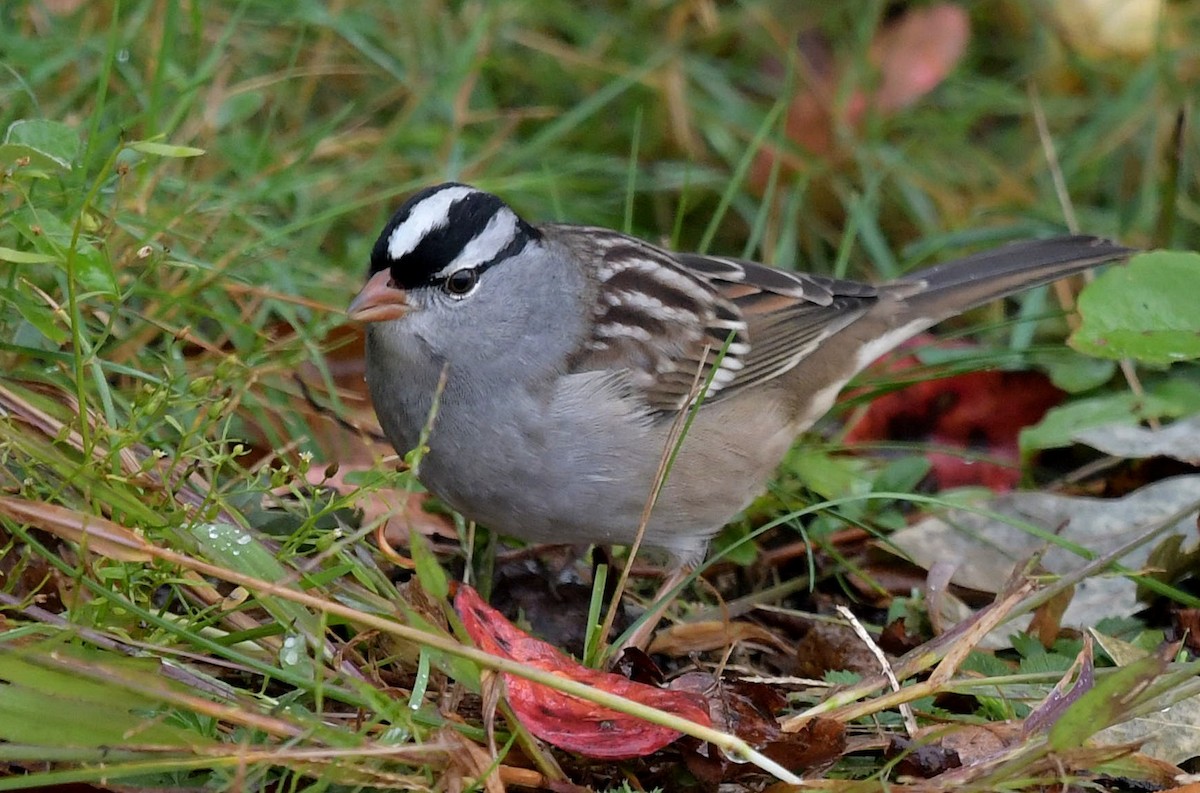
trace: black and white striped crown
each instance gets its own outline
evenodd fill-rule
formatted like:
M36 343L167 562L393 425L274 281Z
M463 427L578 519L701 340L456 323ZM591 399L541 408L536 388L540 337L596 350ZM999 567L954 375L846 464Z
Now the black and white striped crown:
M456 183L445 183L424 189L408 199L393 216L382 231L372 251L370 273L389 270L397 286L404 289L441 284L451 274L466 269L479 273L501 261L517 254L531 241L540 237L539 233L496 196L467 185Z

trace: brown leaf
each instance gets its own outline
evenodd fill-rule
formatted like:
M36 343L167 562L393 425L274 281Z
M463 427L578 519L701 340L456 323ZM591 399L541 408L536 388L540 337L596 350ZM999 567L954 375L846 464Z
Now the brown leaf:
M904 618L900 617L894 620L884 627L878 639L879 647L891 655L898 656L918 647L923 642L920 636L908 634Z
M781 733L778 739L763 746L762 753L771 759L790 769L804 769L827 763L840 757L846 749L845 725L834 719L816 717L795 732Z
M708 699L714 725L725 732L731 733L759 749L764 755L790 769L806 769L840 757L846 748L845 727L839 721L816 717L791 734L782 732L775 714L783 710L788 704L786 697L775 687L761 683L742 680L719 680L705 672L690 672L679 676L670 684L674 689L691 691ZM690 770L700 778L725 781L760 772L743 764L732 764L722 754L702 751L698 753L687 753L684 758Z
M996 723L975 725L959 725L950 729L940 725L935 728L938 732L938 744L947 750L955 752L963 765L972 766L996 755L1009 746L1022 739L1021 725L1013 722ZM926 740L926 732L922 732L917 735L918 740Z
M446 753L449 762L442 778L447 790L453 793L468 790L478 790L482 780L482 789L489 793L503 793L505 789L493 758L486 749L471 741L456 730L446 727L439 732L437 738L453 748Z
M843 103L840 99L845 64L834 62L819 38L801 33L796 42L809 84L791 100L785 123L787 136L800 149L829 160L838 160L845 156L836 131L840 127L857 128L872 114L889 115L913 104L940 84L961 59L970 36L969 18L965 10L955 4L945 3L929 7L911 9L883 27L872 42L868 57L880 77L878 88L853 87ZM775 157L783 158L789 167L802 168L803 162L782 151L766 146L754 164L752 178L755 184L764 185ZM834 115L839 108L843 115L839 118Z
M619 657L613 666L614 671L632 680L656 686L664 685L665 679L663 672L649 655L639 648L630 646L623 649ZM704 694L703 690L697 693Z
M1075 586L1065 588L1049 599L1035 610L1030 624L1025 632L1036 637L1045 648L1051 648L1058 637L1062 627L1062 618L1071 602L1075 592Z
M152 557L147 549L148 545L144 539L129 529L105 518L76 511L60 506L0 495L0 512L13 520L45 531L85 547L92 552L110 559L128 562L148 562Z
M696 671L681 675L671 682L672 690L687 691L708 700L710 714L717 728L736 735L754 746L762 746L780 736L780 730L774 714L786 705L786 699L767 685L736 680L718 680L708 673Z
M546 557L539 555L536 561L528 560L498 562L490 600L493 606L511 620L518 620L529 627L531 633L577 657L583 656L589 612L593 593L592 585L562 580L561 569L553 566L561 561L563 568L572 562L558 559L542 563ZM630 622L623 607L615 622L616 634L620 634ZM571 560L578 554L578 549L569 547Z
M705 621L675 624L657 633L649 649L650 654L659 653L674 657L686 656L691 653L722 649L741 642L754 642L771 647L781 652L790 652L794 645L764 627L742 621L709 620Z
M794 675L820 680L828 670L843 670L856 672L866 676L876 674L879 670L879 663L873 654L849 626L814 620L808 631L796 644L794 651Z
M404 546L408 544L410 531L414 530L426 537L445 539L457 542L457 536L452 519L448 515L429 512L423 508L430 496L424 493L409 493L397 490L383 489L357 495L355 506L363 512L362 525L383 524L385 538L391 544ZM313 486L328 487L343 495L355 493L359 487L346 481L350 477L375 468L378 463L368 462L361 464L338 464L332 471L313 464L306 473L306 481ZM287 492L285 487L280 492Z
M1187 647L1191 653L1200 653L1200 609L1194 608L1178 608L1171 611L1172 621L1175 626L1175 632L1177 636L1183 636Z
M885 754L888 759L900 758L896 765L896 773L927 779L944 773L949 769L962 767L961 759L955 750L936 744L921 743L899 736L893 736Z

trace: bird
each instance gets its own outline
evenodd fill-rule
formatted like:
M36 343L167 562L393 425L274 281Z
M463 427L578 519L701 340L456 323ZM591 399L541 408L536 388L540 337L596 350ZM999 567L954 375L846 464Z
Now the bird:
M392 214L372 248L367 282L346 310L349 318L364 324L367 388L382 430L400 454L425 444L416 475L427 489L460 514L503 534L534 543L630 545L645 523L642 541L682 569L702 563L710 539L760 494L796 438L830 409L843 385L876 359L934 324L980 305L1131 254L1133 250L1100 237L1073 235L1019 242L922 269L878 285L775 268L738 258L677 252L605 227L528 222L495 194L450 181L417 191ZM675 457L664 482L659 473L665 453ZM642 513L658 487L649 516ZM679 438L680 416L690 422Z

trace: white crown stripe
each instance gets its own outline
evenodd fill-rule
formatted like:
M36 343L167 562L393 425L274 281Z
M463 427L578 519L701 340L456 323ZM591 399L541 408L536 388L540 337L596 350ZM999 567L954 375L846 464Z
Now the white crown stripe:
M416 248L430 232L447 224L449 212L452 205L462 199L479 191L473 188L464 186L456 186L440 190L426 198L412 208L407 218L393 230L388 240L387 249L389 258L395 262Z
M518 217L508 208L502 206L490 219L484 229L469 241L451 263L435 274L435 277L442 277L458 270L477 266L493 259L508 247L518 235Z

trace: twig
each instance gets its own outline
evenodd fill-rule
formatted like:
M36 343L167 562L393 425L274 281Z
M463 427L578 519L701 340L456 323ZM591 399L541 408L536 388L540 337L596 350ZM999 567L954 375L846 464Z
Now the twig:
M850 609L840 604L836 606L837 612L847 621L854 632L877 660L893 691L899 693L901 686L886 656L882 650L872 638ZM902 702L899 707L909 738L915 738L918 728L911 705L907 702Z

